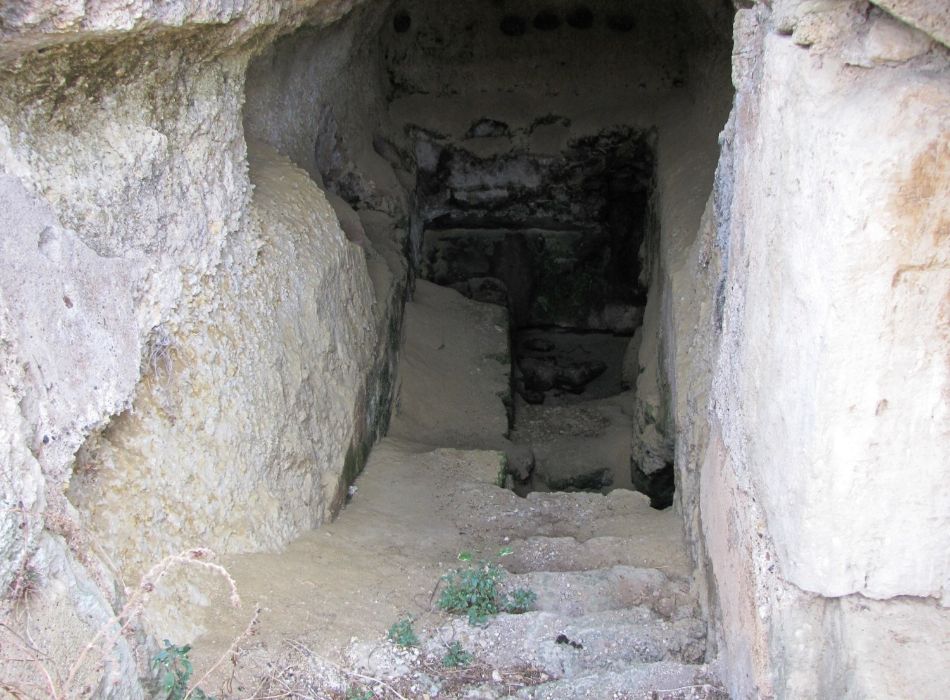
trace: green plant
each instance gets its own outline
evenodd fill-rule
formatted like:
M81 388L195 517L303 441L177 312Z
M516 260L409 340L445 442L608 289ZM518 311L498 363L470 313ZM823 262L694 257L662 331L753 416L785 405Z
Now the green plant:
M189 682L193 671L193 667L188 655L191 649L191 645L179 646L172 645L167 638L164 642L164 649L154 656L151 662L153 669L161 673L160 684L161 697L165 700L184 700L189 697L198 700L214 700L198 687L189 691Z
M519 613L527 612L537 599L536 593L527 589L518 589L509 596L501 593L497 584L505 577L505 571L494 562L482 560L478 564L457 570L442 577L446 584L440 596L438 604L440 608L448 612L467 615L470 625L484 624L490 617L502 612ZM472 554L464 552L459 555L460 561L472 561ZM511 547L506 547L499 552L499 557L504 557L512 553Z
M537 594L532 590L523 588L519 588L514 590L506 596L504 606L505 611L514 614L521 614L530 610L535 604L537 600Z
M388 639L399 646L407 648L419 645L419 640L412 626L413 620L411 617L407 616L394 623L389 629L388 634Z
M372 700L375 696L372 690L364 689L357 686L353 686L348 689L346 695L346 700Z
M457 640L448 646L446 654L442 657L442 666L449 668L455 668L464 667L470 664L474 658L472 654L464 650L459 642Z

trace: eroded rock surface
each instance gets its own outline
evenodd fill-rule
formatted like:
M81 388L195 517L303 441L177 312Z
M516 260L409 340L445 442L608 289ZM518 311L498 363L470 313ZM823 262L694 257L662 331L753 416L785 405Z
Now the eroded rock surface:
M664 513L599 494L517 496L483 484L462 489L525 543L524 571L544 561L563 571L624 565L657 567L646 545L685 528L695 597L713 628L685 622L666 651L659 641L670 629L654 609L629 614L648 627L642 646L621 622L615 633L658 661L648 669L600 663L608 639L558 610L508 622L547 670L594 672L515 691L525 697L579 697L690 686L719 693L692 664L700 638L721 656L724 681L737 697L944 697L948 611L947 369L948 9L927 0L755 1L733 6L704 0L617 4L511 0L503 5L406 0L50 2L0 2L0 523L0 581L6 618L45 654L58 693L140 698L155 634L195 635L203 625L188 610L219 594L209 579L169 575L150 603L150 621L73 670L74 655L135 595L141 571L180 549L212 545L224 554L279 547L340 509L373 444L386 429L394 394L404 297L419 273L458 285L488 320L507 305L512 319L633 333L619 378L632 394L607 431L631 423L626 476L674 483L674 508ZM415 417L433 446L445 441L512 449L504 438L514 401L501 375L511 355L494 345L468 369L482 370L457 394L494 401L484 424L453 406L440 428L427 410ZM5 683L32 683L40 673L13 636L0 659ZM511 468L516 475L535 474L553 456L541 450ZM429 450L419 460L437 469L458 458ZM624 538L634 517L650 537L634 546ZM561 387L594 392L602 376ZM296 598L294 623L313 611Z

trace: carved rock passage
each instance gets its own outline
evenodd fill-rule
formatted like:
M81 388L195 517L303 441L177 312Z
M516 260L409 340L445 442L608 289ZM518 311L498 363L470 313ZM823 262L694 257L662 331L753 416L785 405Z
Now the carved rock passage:
M513 154L528 152L557 160L575 138L621 128L650 136L654 159L641 245L612 275L646 298L641 329L627 352L625 381L635 390L633 460L644 474L671 461L697 589L708 610L729 690L738 697L901 697L942 697L948 626L947 356L948 18L941 6L924 0L744 3L741 10L706 0L638 3L511 0L501 5L424 0L65 3L0 3L0 222L4 230L0 276L0 579L6 619L16 621L14 605L29 605L30 636L66 677L71 657L121 606L149 560L184 546L212 545L226 552L279 545L333 512L386 424L393 398L403 299L424 261L423 173L439 173L440 153L415 137L466 144L468 164L502 156L512 179L529 184L537 173ZM276 245L254 202L247 139L264 140L313 215L291 221ZM62 687L125 698L144 695L132 647L123 637L100 677L96 663ZM182 601L202 600L203 583L169 578L144 631L190 634ZM519 199L456 181L457 200L488 218ZM4 682L32 682L37 668L2 658ZM318 240L299 260L281 244ZM554 214L525 210L547 227Z
M402 391L390 434L373 449L366 469L355 482L350 502L337 521L294 542L285 553L233 556L226 562L245 594L265 604L254 642L263 652L245 655L233 670L232 687L260 688L261 696L281 689L318 695L344 691L355 683L340 667L362 674L361 685L382 695L377 678L406 695L556 698L582 697L588 687L639 695L666 688L697 684L696 698L723 697L714 669L706 665L706 629L686 578L688 567L679 518L673 511L652 511L643 495L620 489L610 493L535 493L523 498L499 486L511 464L502 451L468 448L501 443L507 420L497 391L506 387L510 366L493 359L509 350L503 310L466 299L453 290L419 280L413 300L406 305L406 338L399 369ZM509 571L503 582L506 591L527 587L538 595L524 614L500 614L479 627L437 609L432 587L457 564L461 550L490 557L507 546L513 552L498 562ZM218 600L202 612L208 633L195 641L201 662L222 652L247 621L240 612L222 616ZM408 652L381 638L380 631L407 613L414 616L420 647ZM454 639L477 660L474 669L437 672L448 642ZM281 640L290 637L310 651L291 668L283 665ZM301 581L309 589L305 601L300 600Z

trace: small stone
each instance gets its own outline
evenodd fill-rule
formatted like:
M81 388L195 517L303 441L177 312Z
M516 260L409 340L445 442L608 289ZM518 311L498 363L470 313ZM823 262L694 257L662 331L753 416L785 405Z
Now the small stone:
M506 450L507 456L507 471L519 481L526 481L534 470L535 466L535 456L532 448L528 445L513 445ZM541 399L543 402L543 393L541 393Z
M555 383L557 387L573 393L582 393L588 383L606 371L606 364L601 361L589 361L585 362L574 363L563 368L556 368Z
M525 358L519 361L519 366L522 372L525 388L534 391L546 391L553 388L558 377L558 369L552 361L548 361L532 358Z
M542 391L536 391L524 388L518 390L518 392L527 403L534 405L539 405L544 403L545 399L545 393Z

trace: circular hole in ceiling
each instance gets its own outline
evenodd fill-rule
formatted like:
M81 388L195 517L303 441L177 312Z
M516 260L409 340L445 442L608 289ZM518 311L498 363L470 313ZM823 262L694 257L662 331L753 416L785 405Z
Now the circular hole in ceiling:
M630 32L634 27L635 23L633 17L627 14L618 14L614 15L608 16L607 21L607 25L611 30L619 32Z
M396 14L393 19L393 28L396 33L405 33L411 28L411 18L408 12L402 11Z
M561 24L561 20L555 12L548 10L543 10L534 17L533 26L542 31L550 31L558 29Z
M568 25L576 29L587 29L591 27L594 19L592 11L587 6L577 6L568 14L566 20Z
M517 15L506 15L501 21L499 26L502 33L508 36L521 36L525 34L527 30L527 23L525 19Z

